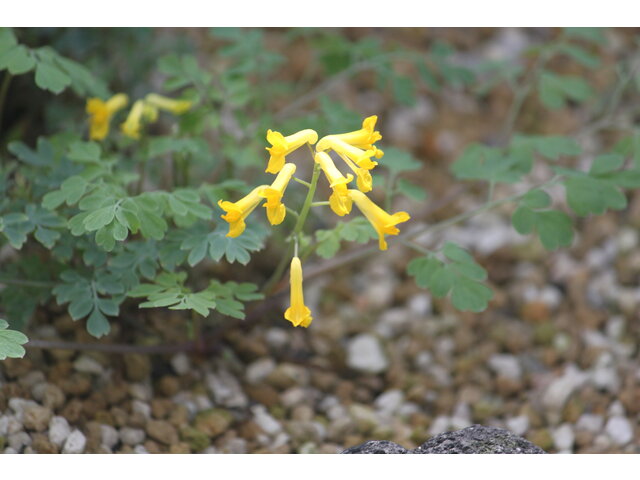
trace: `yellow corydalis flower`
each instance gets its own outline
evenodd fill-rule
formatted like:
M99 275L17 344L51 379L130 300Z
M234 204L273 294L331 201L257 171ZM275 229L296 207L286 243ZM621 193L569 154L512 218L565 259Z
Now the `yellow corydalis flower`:
M292 152L306 143L313 145L317 142L318 137L316 132L310 129L306 129L285 137L280 132L269 130L268 129L266 139L272 146L265 149L270 152L270 157L266 172L274 174L278 173L283 167L285 163L285 156Z
M372 149L373 145L376 141L381 140L382 136L379 131L375 131L375 127L377 120L377 116L373 115L364 119L363 121L362 128L356 131L334 135L337 138L351 145L353 145L366 150Z
M89 135L91 140L102 140L108 135L111 119L115 113L127 106L128 102L128 98L126 94L119 93L113 96L105 102L98 98L91 98L87 100L86 111L89 115L90 130Z
M329 135L321 139L316 146L316 151L324 151L331 149L340 155L348 158L360 168L371 170L379 163L370 159L375 156L376 151L381 152L381 150L374 149L364 150L348 143L342 140L336 135Z
M315 156L315 162L319 164L329 182L333 192L329 199L330 208L339 216L343 216L350 213L352 206L352 201L348 194L347 188L347 184L353 180L353 175L349 174L346 177L338 170L330 156L325 152L318 152Z
M291 306L286 310L284 315L285 319L291 322L295 326L308 327L312 321L311 311L308 307L304 305L303 288L303 277L301 263L299 258L296 256L291 260L290 275L290 300Z
M179 100L173 99L152 93L145 96L145 101L152 106L172 113L176 115L180 115L188 111L193 106L193 102L186 100Z
M253 211L263 198L261 194L263 189L268 186L262 185L255 188L247 195L238 201L234 202L219 200L218 204L226 213L220 217L229 223L229 233L225 236L235 238L242 234L246 227L245 220L249 214Z
M281 202L284 192L296 169L295 165L291 163L286 163L280 171L272 185L264 188L259 194L267 200L263 206L265 207L268 219L271 225L278 225L284 220L286 213L286 206Z
M349 195L359 209L365 216L374 228L378 235L379 239L379 246L380 250L387 250L387 244L384 235L398 235L399 229L395 226L399 223L408 221L410 218L409 214L403 211L392 214L388 213L378 206L365 195L361 192L357 190L348 190Z
M121 130L123 134L133 139L139 139L142 122L142 118L145 113L145 102L142 100L137 100L131 109L125 121L121 125ZM151 111L147 110L147 116L151 116Z

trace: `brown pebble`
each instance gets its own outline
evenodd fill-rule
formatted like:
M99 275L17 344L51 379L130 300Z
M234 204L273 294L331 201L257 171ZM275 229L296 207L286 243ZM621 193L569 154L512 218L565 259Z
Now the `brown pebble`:
M152 440L146 440L143 444L146 450L151 454L153 454L164 453L163 448L159 443Z
M129 416L129 418L127 426L131 426L129 427L144 429L148 419L142 412L138 411L133 411Z
M151 362L148 356L140 354L129 354L124 356L125 370L127 379L135 382L139 382L145 379L150 375L151 369Z
M160 420L148 420L146 427L146 432L151 438L166 445L171 445L177 443L179 439L178 433L174 426L168 422Z
M164 419L175 409L175 405L172 401L167 399L156 398L151 401L151 411L154 418L159 419Z
M548 305L541 301L532 301L524 304L522 308L521 313L523 319L533 323L539 323L546 322L549 318L550 314Z
M252 420L249 420L242 423L238 426L238 431L241 438L253 440L259 435L263 433L262 429Z
M177 377L170 375L164 375L158 383L158 388L161 394L168 397L172 397L180 391L180 381Z
M31 447L37 452L41 454L54 454L58 453L58 448L54 444L50 442L46 434L39 433L35 433L31 436L32 440Z
M129 395L129 386L126 382L121 381L110 384L104 391L104 394L109 405L116 405L124 401Z
M37 405L29 406L24 409L24 414L23 423L26 429L31 431L42 432L47 429L50 420L53 415L52 409Z
M63 407L61 411L61 415L67 419L69 423L74 423L78 422L81 418L83 414L83 403L78 399L72 399Z
M177 428L179 429L188 424L189 420L189 413L186 407L182 405L175 405L169 416L168 421Z
M51 384L60 385L63 381L67 379L73 370L73 364L69 361L64 360L54 364L49 371L48 379Z
M48 383L44 389L42 399L42 404L47 407L56 410L63 406L65 402L66 398L65 394L60 387L52 383Z
M88 374L82 373L72 373L69 377L62 381L61 386L62 389L66 394L71 395L82 396L87 394L91 391L92 387L92 383L91 378Z
M121 448L115 453L122 454L131 454L135 453L133 448L131 446L127 445L122 445Z
M123 409L119 407L111 407L110 413L113 419L113 425L119 428L128 426L129 414Z
M213 438L225 432L232 423L233 421L233 417L230 412L223 409L215 408L200 412L196 416L194 424L195 428Z
M263 384L259 384L257 385L248 385L245 387L245 391L252 400L269 408L273 406L277 405L281 402L280 397L276 389L269 385Z
M28 358L17 359L15 358L6 358L3 362L3 368L4 374L7 378L12 379L22 376L27 374L33 370L33 365L32 361Z
M188 443L184 442L179 442L181 443L174 444L170 446L169 451L170 454L187 454L191 453L191 450Z
M83 431L87 439L87 443L86 447L87 451L93 452L97 452L101 444L102 438L102 434L101 425L94 421L90 421L85 424Z

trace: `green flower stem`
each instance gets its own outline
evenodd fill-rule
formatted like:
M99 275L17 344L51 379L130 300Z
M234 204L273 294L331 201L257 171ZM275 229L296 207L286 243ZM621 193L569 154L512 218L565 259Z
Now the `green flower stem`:
M5 101L10 84L12 76L8 71L6 71L1 85L0 86L0 133L2 130L2 122L4 106Z
M297 219L299 216L298 212L288 207L285 207L287 212L292 215Z
M309 188L311 187L311 185L310 183L300 179L294 176L295 177L292 177L293 180Z
M328 201L320 201L316 202L312 202L311 207L320 206L325 206L330 205L330 202Z

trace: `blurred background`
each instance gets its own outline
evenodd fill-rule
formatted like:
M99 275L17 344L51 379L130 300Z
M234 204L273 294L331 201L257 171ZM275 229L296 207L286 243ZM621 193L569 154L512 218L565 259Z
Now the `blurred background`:
M414 252L391 237L388 252L357 253L370 246L346 242L333 260L313 256L305 263L305 300L315 316L310 329L295 329L281 316L288 303L287 277L277 294L250 308L247 320L219 319L208 326L210 347L204 352L167 351L152 355L134 351L123 355L94 350L29 349L25 359L0 361L0 450L59 452L70 434L84 437L86 452L334 453L367 440L391 440L411 449L436 434L476 424L503 427L553 453L640 453L640 362L638 358L640 280L640 195L632 192L625 210L575 220L576 236L572 246L548 253L534 236L520 236L511 225L512 205L506 204L418 240L430 247L451 240L467 248L487 271L494 297L484 313L458 312L447 299L435 299L405 272ZM199 124L207 147L196 154L203 181L243 180L252 185L265 176L267 127L287 134L308 127L322 135L357 130L365 116L377 115L385 163L398 158L412 167L404 171L383 170L374 181L383 186L392 174L410 183L392 194L379 186L370 195L378 202L412 214L406 230L436 223L481 206L487 200L486 184L458 180L450 168L471 143L502 146L517 133L574 137L586 152L577 165L615 144L621 137L614 127L638 128L638 74L632 69L630 86L618 87L625 68L638 66L638 30L613 29L573 33L561 29L347 28L329 29L15 29L21 41L32 46L47 45L88 67L111 90L139 98L150 92L164 93L182 87L174 78L192 70L195 94L211 103L205 121L194 114L179 121ZM86 128L85 98L70 90L56 97L35 87L31 75L12 80L1 117L0 146L18 138L32 146L39 136ZM132 303L115 322L102 344L156 345L187 341L182 314L157 309L140 310ZM569 38L588 55L565 53L548 59L546 69L584 79L595 93L587 98L574 93L556 105L532 86L522 89L537 66L543 46ZM264 284L283 251L283 233L275 233L247 265L208 262L197 270L198 275ZM82 326L53 304L36 310L30 325L30 338L94 343ZM520 185L497 184L494 198L502 198L551 178L548 169L539 167ZM313 211L307 231L332 227L336 215ZM167 134L174 127L162 121L151 126L151 134ZM554 200L564 196L561 185L548 190ZM302 201L303 190L291 191L292 202ZM162 173L150 187L162 188Z

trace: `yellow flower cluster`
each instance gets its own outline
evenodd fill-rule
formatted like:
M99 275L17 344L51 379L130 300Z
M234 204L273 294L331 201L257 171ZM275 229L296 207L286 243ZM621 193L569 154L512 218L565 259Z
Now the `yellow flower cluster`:
M396 225L410 219L406 212L388 213L369 199L365 193L372 190L372 179L370 171L378 165L378 161L385 153L373 144L383 137L375 128L378 116L370 116L364 120L361 129L351 132L325 136L318 141L318 135L314 130L306 129L285 137L280 132L268 130L266 139L272 146L267 148L270 156L266 172L277 175L273 183L256 187L247 195L236 202L220 200L218 204L225 213L221 218L229 223L228 237L236 237L242 234L246 227L245 220L263 199L268 220L273 226L282 223L286 215L286 208L282 201L287 186L296 170L296 165L286 162L286 156L306 144L315 145L314 160L326 177L332 192L329 198L329 206L339 217L351 213L353 202L370 223L378 234L380 250L387 250L385 235L396 235L400 232ZM302 285L302 268L297 253L291 261L290 273L291 293L291 306L285 311L285 318L295 326L307 327L312 321L311 311L304 304ZM343 174L334 163L330 152L336 153L353 173ZM347 188L355 177L357 189Z
M123 134L133 139L139 139L143 122L152 123L156 121L160 110L168 111L176 115L180 115L188 111L192 107L192 102L185 100L175 100L155 94L148 94L145 98L134 103L126 119L121 125L121 130ZM87 100L86 111L89 116L89 136L91 140L103 140L108 135L112 117L119 111L127 107L129 101L127 94L119 93L104 101L98 98L91 98Z

